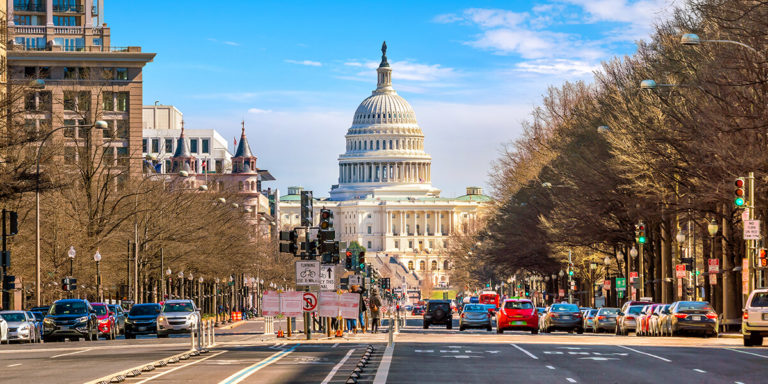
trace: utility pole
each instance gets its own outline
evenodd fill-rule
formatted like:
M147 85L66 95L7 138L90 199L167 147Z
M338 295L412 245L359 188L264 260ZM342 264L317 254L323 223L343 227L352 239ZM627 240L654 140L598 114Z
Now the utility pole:
M745 303L747 297L756 286L755 281L755 240L747 240L747 247L748 271L748 290L743 293L743 299ZM755 191L755 181L754 172L749 172L748 177L748 182L749 216L749 220L755 220L755 202L756 198Z
M568 260L569 264L568 283L568 300L571 305L573 303L572 296L572 286L571 282L572 276L572 272L571 268L572 262L572 253L571 249L569 249Z

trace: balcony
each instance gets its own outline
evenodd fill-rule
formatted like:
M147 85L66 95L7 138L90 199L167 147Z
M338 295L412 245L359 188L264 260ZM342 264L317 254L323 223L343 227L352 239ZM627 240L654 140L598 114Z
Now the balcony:
M81 4L77 4L69 2L64 3L53 3L53 11L63 13L83 13L84 8Z
M44 2L24 1L15 1L13 8L15 12L46 12L46 5Z

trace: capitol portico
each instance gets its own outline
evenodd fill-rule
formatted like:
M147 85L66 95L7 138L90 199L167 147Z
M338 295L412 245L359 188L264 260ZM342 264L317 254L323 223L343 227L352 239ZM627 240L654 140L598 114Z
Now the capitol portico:
M368 258L384 276L397 277L391 281L394 288L406 283L411 289L449 286L450 265L445 252L449 236L456 231L463 232L471 231L491 200L479 187L468 187L466 195L454 198L440 197L440 190L431 185L431 156L424 151L424 135L417 122L414 110L406 100L397 94L392 85L392 71L386 56L386 43L382 47L382 59L377 71L377 87L358 107L346 135L346 151L339 156L338 184L332 186L329 198L316 199L314 203L315 211L325 207L334 211L334 225L339 242L349 244L354 241L367 248ZM288 194L280 198L280 223L282 230L299 226L299 204L301 187L289 187Z

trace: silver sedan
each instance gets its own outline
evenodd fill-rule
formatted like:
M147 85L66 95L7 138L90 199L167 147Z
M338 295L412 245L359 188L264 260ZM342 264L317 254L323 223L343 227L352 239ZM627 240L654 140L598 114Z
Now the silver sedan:
M31 343L40 341L34 317L23 311L0 311L0 315L8 323L8 341L23 341Z
M491 316L484 304L466 304L460 316L459 325L460 332L468 328L483 328L488 331L492 331L492 325Z

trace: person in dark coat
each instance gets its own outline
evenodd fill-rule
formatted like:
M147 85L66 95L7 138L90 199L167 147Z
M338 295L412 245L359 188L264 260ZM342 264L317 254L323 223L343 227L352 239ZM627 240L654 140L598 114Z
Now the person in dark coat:
M378 294L378 290L374 289L373 288L371 297L369 301L370 306L372 321L371 325L372 333L377 333L379 325L381 307L382 303L381 299Z

